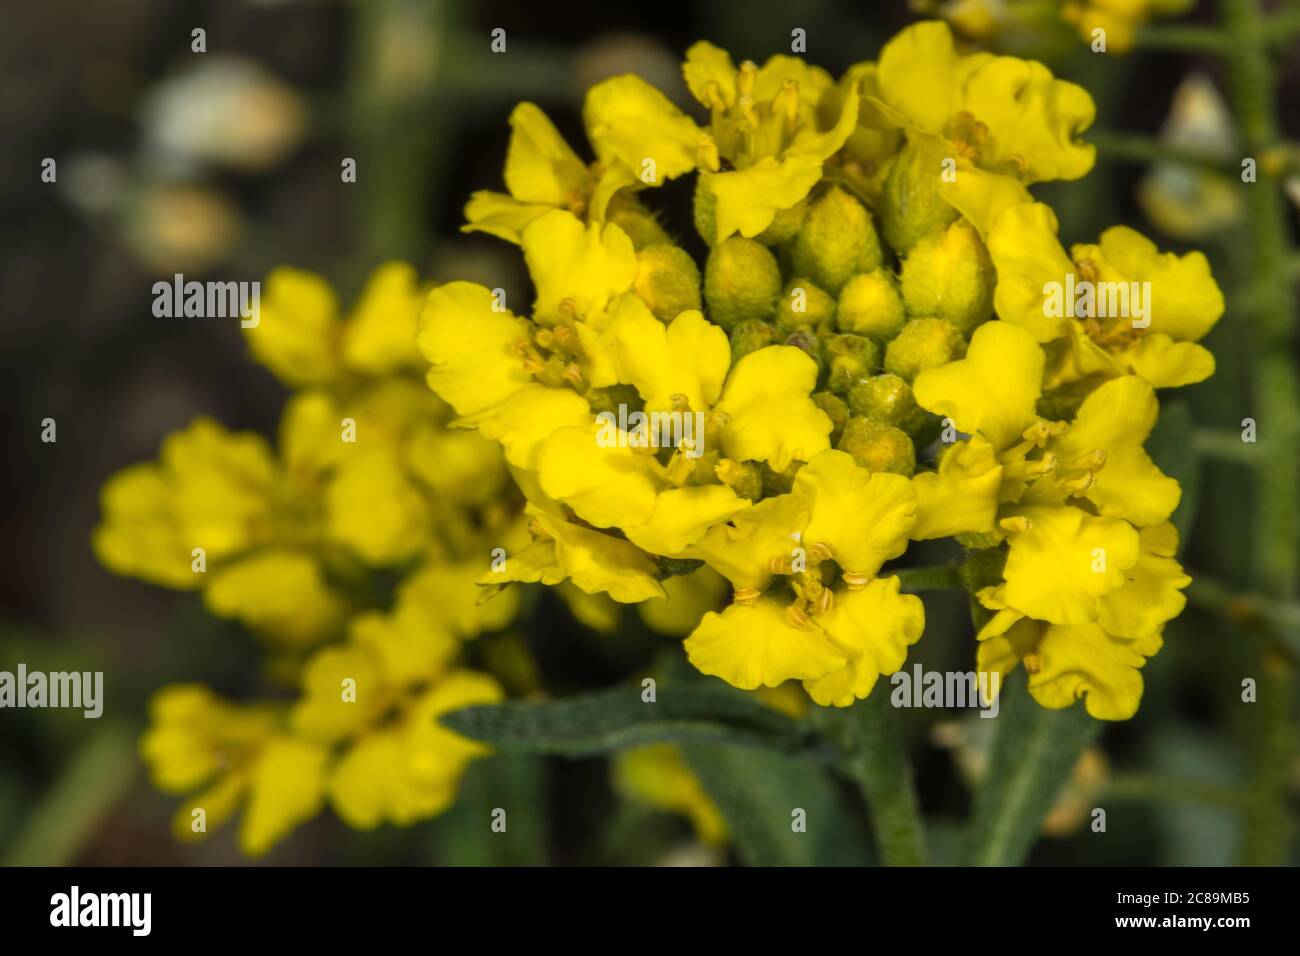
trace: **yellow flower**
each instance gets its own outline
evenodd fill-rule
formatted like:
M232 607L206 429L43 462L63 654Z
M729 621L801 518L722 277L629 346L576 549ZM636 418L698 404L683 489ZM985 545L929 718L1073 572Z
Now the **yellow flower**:
M588 136L598 158L589 166L573 151L541 109L529 102L520 103L510 115L511 134L505 169L506 194L489 191L475 192L466 207L467 231L483 231L519 244L525 227L548 211L561 208L590 223L605 222L612 202L621 192L659 185L694 169L699 155L711 155L707 135L660 93L637 77L625 74L595 85L587 94L583 114Z
M882 563L903 553L915 515L915 495L906 477L865 471L845 452L827 450L817 455L797 473L791 493L765 499L727 524L715 527L685 554L703 560L733 583L736 601L721 613L708 613L685 643L689 659L701 672L719 677L740 688L774 687L796 678L819 705L845 706L869 694L878 677L901 668L909 646L922 635L924 616L919 598L900 594L897 577L876 578Z
M615 787L629 797L659 809L684 815L689 819L699 840L709 845L725 845L728 835L726 823L715 803L686 764L678 748L668 743L626 749L617 753L611 766Z
M986 53L959 54L947 23L928 20L906 28L885 45L880 57L877 78L879 96L868 101L864 114L870 126L904 128L910 142L930 144L936 155L953 160L955 176L941 178L940 189L945 198L984 234L1007 205L1028 200L1027 185L1056 179L1073 180L1085 175L1094 165L1095 148L1077 139L1095 118L1095 106L1088 92L1075 84L1056 79L1042 63Z
M1193 5L1193 0L1063 0L1060 14L1063 21L1075 28L1080 38L1091 45L1098 39L1094 31L1104 30L1105 52L1124 54L1132 48L1137 29L1154 18L1173 16L1186 12Z
M707 189L714 203L714 236L705 236L713 245L736 233L752 238L767 230L778 213L796 206L821 179L823 164L844 145L857 126L859 97L853 85L838 97L838 112L824 129L818 124L818 109L824 97L837 94L833 80L824 71L795 56L773 55L761 68L746 60L737 70L727 52L701 40L688 50L682 73L694 98L711 110L710 129L717 155L726 160L730 168L707 176Z
M171 794L192 794L179 809L173 820L173 831L180 840L199 840L244 808L238 838L242 852L259 857L301 823L317 815L323 802L327 749L291 736L272 711L265 708L237 706L222 700L202 685L172 685L156 693L151 703L151 725L140 742L140 751L156 787Z
M288 387L339 386L352 375L377 376L413 370L419 367L419 355L414 346L415 325L427 290L420 283L414 271L408 264L393 262L374 270L351 313L343 319L334 291L326 281L313 273L287 268L276 269L268 277L257 324L242 327L254 358L265 365Z
M989 252L999 275L995 303L1000 318L1029 330L1040 343L1053 343L1045 385L1050 388L1095 377L1109 378L1128 373L1140 375L1157 388L1174 387L1202 381L1214 372L1214 355L1196 343L1208 333L1224 312L1224 300L1204 255L1194 251L1183 256L1159 252L1154 244L1127 226L1108 228L1097 245L1075 244L1068 257L1057 238L1057 219L1045 204L1028 204L1010 208L998 218L989 235ZM1066 299L1071 288L1079 289L1072 301Z

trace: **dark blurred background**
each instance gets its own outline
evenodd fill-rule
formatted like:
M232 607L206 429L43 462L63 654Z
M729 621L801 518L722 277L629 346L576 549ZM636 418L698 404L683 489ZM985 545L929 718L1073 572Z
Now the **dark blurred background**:
M691 4L278 0L56 0L6 3L0 41L0 197L4 227L0 248L5 456L0 567L0 666L106 671L106 715L97 722L55 711L0 714L0 863L240 863L229 831L198 847L175 844L166 829L173 801L151 790L133 753L149 693L168 681L201 679L236 697L257 682L258 645L244 632L205 614L198 599L111 576L88 547L103 480L126 464L155 457L161 439L199 414L272 435L285 393L228 323L159 321L151 315L152 282L172 276L258 279L281 263L317 270L333 280L346 303L372 265L399 256L435 279L467 278L520 288L525 280L516 250L490 237L458 233L463 203L473 189L500 188L511 106L521 98L538 102L582 153L581 93L602 77L633 70L686 106L678 63L691 41L708 38L742 60L788 51L791 28L807 30L809 59L837 75L917 16L904 2L723 0ZM1107 768L1142 805L1103 842L1077 833L1040 843L1034 862L1221 863L1235 859L1242 838L1229 789L1246 780L1250 732L1235 701L1251 658L1236 628L1191 610L1168 630L1166 649L1146 667L1147 695L1138 718L1106 732ZM274 850L270 862L623 862L653 859L690 833L679 821L626 815L609 792L603 762L500 762L505 768L472 770L459 808L422 827L358 835L325 814ZM1106 150L1088 179L1040 191L1059 211L1065 241L1092 241L1108 224L1130 223L1168 249L1204 248L1229 296L1229 311L1209 340L1220 361L1216 379L1178 394L1198 425L1233 429L1249 409L1245 375L1249 341L1231 308L1239 288L1241 211L1183 168L1158 167ZM1094 93L1100 130L1157 136L1170 120L1178 89L1198 74L1204 90L1223 89L1222 69L1213 57L1140 49L1125 57L1092 55L1078 42L1056 46L1051 67ZM1232 580L1247 563L1250 490L1241 466L1209 457L1199 464L1200 489L1186 563ZM460 822L493 772L530 795L536 812L513 850L478 846ZM911 727L926 815L958 822L969 804L950 752L935 742L928 714ZM965 607L957 597L927 601L931 622L916 657L929 668L967 668L974 652ZM542 658L564 689L613 680L592 641L574 640L560 657ZM670 229L690 244L690 186L661 190ZM1290 137L1300 136L1300 69L1284 69L1280 115ZM1195 102L1202 140L1230 150L1231 121L1216 132L1202 99ZM1210 799L1195 802L1159 789L1161 779L1202 780ZM339 182L342 158L358 160L358 183ZM490 53L489 32L506 29L508 53ZM57 420L58 443L40 443L41 420ZM57 159L57 183L40 181L43 158ZM207 53L190 52L193 28L205 28ZM1291 806L1300 771L1288 765ZM1211 22L1204 3L1188 19Z

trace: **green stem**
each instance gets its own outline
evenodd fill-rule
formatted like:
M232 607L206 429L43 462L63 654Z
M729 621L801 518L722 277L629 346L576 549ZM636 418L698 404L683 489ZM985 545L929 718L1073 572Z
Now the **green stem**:
M1197 780L1170 777L1156 774L1133 773L1117 775L1107 786L1101 796L1106 799L1177 803L1191 802L1237 810L1243 809L1247 804L1247 795L1239 790Z
M1247 208L1246 253L1252 271L1251 286L1261 291L1252 299L1251 324L1256 352L1253 402L1257 417L1268 423L1257 479L1252 532L1253 574L1265 596L1286 601L1295 599L1300 571L1300 509L1294 492L1300 480L1300 376L1292 359L1293 309L1290 272L1293 256L1289 243L1285 204L1277 183L1267 178L1244 186ZM1287 818L1285 777L1278 768L1288 765L1294 750L1289 729L1292 668L1257 645L1255 668L1261 698L1253 711L1251 804L1247 814L1245 862L1258 865L1278 864L1288 859L1294 829ZM1234 109L1247 155L1259 158L1278 144L1275 68L1268 54L1269 24L1262 16L1257 0L1219 0L1223 21L1231 42L1226 49ZM1284 624L1284 638L1296 639L1297 629Z
M889 866L920 866L926 863L924 829L897 710L892 706L887 687L878 684L873 693L847 710L822 710L819 717L828 736L845 752L839 768L859 785L868 805L873 833L883 861Z
M940 565L928 567L900 569L894 572L900 579L903 592L910 592L958 588L962 586L957 566Z
M1239 431L1224 429L1198 428L1193 435L1193 447L1197 454L1243 465L1256 465L1261 461L1257 443L1244 442Z
M1021 864L1038 838L1042 824L1082 753L1098 736L1103 725L1089 716L1081 703L1065 710L1050 710L1039 705L1031 696L1020 670L1008 678L1002 691L998 730L987 770L976 796L963 859L964 864L980 866L1012 866Z
M1169 50L1181 52L1214 53L1222 51L1228 42L1227 37L1220 31L1214 28L1192 24L1165 24L1144 27L1137 31L1135 38L1135 45L1141 48L1156 50Z
M1142 164L1161 162L1170 162L1218 171L1232 170L1236 168L1231 160L1204 151L1170 146L1150 136L1100 128L1095 128L1086 133L1086 138L1095 145L1100 153L1113 160Z

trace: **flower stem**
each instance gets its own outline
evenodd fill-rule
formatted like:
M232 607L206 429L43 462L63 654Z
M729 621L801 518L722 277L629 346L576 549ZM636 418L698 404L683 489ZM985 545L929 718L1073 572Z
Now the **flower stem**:
M887 686L878 685L872 693L848 710L823 709L820 713L825 732L839 745L844 755L839 768L859 785L868 805L873 833L883 862L891 866L920 866L926 863L924 829L898 713L890 701Z
M1228 39L1223 33L1215 28L1193 24L1166 24L1168 25L1146 26L1136 32L1135 45L1144 49L1167 50L1182 52L1219 52L1226 46Z
M1287 601L1295 599L1300 571L1300 507L1294 492L1300 480L1300 375L1291 356L1294 329L1290 266L1292 260L1284 202L1277 182L1266 177L1244 186L1249 226L1245 238L1252 285L1261 292L1251 300L1250 326L1255 350L1253 403L1256 417L1268 423L1256 484L1252 533L1253 575L1261 591L1271 598ZM1285 775L1277 771L1289 763L1295 744L1289 730L1294 668L1258 642L1254 666L1260 697L1252 714L1252 782L1243 861L1258 865L1278 864L1289 858L1289 845L1295 831L1286 813ZM1220 0L1223 22L1231 42L1226 48L1233 103L1247 155L1258 159L1278 143L1275 68L1268 54L1269 25L1260 12L1258 0ZM1294 622L1284 625L1285 638L1296 639Z
M929 567L900 569L893 573L899 577L903 591L910 592L958 588L962 586L957 566L940 565Z

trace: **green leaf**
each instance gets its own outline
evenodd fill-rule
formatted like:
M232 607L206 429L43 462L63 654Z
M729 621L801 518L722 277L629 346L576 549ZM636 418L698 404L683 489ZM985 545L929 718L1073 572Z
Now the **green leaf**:
M1004 683L996 734L988 767L975 797L964 862L969 865L1004 866L1021 864L1038 838L1043 821L1083 752L1099 735L1102 723L1088 716L1081 703L1059 711L1041 707L1029 694L1022 669L1016 671Z
M502 751L561 755L574 757L605 753L627 747L659 742L712 742L795 752L811 748L810 734L793 721L753 699L720 687L658 687L655 702L644 702L640 686L626 686L554 701L516 701L465 708L443 716L442 723L458 733L489 744Z
M860 817L830 774L818 765L780 753L733 746L690 744L682 748L686 761L716 803L728 824L732 846L740 862L753 866L860 865L872 860ZM802 825L802 833L796 829L796 821Z
M1196 450L1195 425L1187 402L1175 401L1163 405L1158 422L1147 442L1146 449L1156 464L1164 473L1178 481L1182 489L1182 498L1171 519L1179 532L1180 552L1184 551L1198 507L1201 479L1200 460Z

